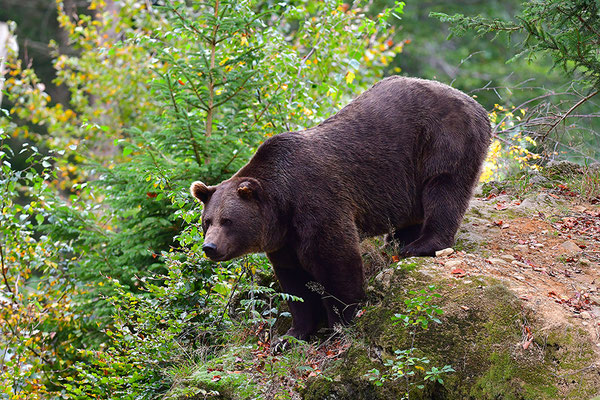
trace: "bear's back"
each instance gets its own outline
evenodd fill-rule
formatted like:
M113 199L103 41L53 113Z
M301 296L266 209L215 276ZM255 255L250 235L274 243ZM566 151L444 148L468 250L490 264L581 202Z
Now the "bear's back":
M434 127L436 122L461 113L470 116L475 124L489 128L487 113L482 106L469 96L459 90L439 82L417 78L391 76L379 82L356 98L334 115L313 129L320 134L324 131L316 128L323 127L329 129L336 125L344 127L352 126L356 129L342 130L344 134L362 133L371 135L381 131L388 133L395 130L401 123L412 128L426 129ZM463 132L464 136L484 134L485 140L489 139L489 130L485 132Z
M387 231L390 225L397 226L421 218L421 191L425 182L433 176L445 174L477 173L489 144L490 127L485 110L466 94L438 82L412 78L392 77L383 80L359 96L336 114L317 126L304 131L279 134L267 140L259 149L248 165L238 172L239 176L256 176L274 184L283 198L296 197L295 203L315 203L314 208L324 203L337 203L344 212L355 214L356 223L366 234L378 234Z

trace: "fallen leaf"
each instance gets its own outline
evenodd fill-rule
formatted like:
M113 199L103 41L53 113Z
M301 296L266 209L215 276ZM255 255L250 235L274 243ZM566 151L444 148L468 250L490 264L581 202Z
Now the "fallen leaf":
M463 269L459 268L456 268L451 271L451 274L456 275L458 277L463 277L467 274L466 273Z
M508 204L507 206L504 202L498 202L497 204L496 202L495 208L498 210L504 210L508 208Z

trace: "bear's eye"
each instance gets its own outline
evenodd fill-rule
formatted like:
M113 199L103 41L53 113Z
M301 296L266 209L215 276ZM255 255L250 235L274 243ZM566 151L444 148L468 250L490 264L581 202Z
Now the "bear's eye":
M207 228L211 225L212 221L210 219L206 219L205 218L204 223Z
M222 218L224 219L221 219L220 224L223 226L231 226L233 224L232 220L226 218Z

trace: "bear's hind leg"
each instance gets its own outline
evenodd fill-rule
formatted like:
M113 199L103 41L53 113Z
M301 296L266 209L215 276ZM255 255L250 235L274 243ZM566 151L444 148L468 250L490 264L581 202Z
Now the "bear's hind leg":
M431 179L425 186L422 193L422 199L424 218L421 234L417 239L404 247L403 256L434 256L436 251L453 246L454 242L454 237L459 227L471 196L471 185L459 182L450 174L442 174Z
M385 236L385 245L397 246L398 249L402 249L403 247L419 238L421 234L422 228L422 224L417 224L395 229L390 233Z

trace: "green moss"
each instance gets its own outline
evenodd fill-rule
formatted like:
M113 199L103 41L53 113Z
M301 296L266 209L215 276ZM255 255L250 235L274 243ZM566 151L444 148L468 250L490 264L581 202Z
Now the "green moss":
M187 383L188 387L194 385L207 391L215 391L219 393L218 399L243 399L250 398L252 394L257 392L256 386L247 374L235 374L221 373L204 369L199 369L192 375ZM215 376L219 376L220 379L213 381Z
M320 378L311 382L303 392L303 400L321 400L329 398L331 393L332 381Z
M473 387L470 394L475 398L480 399L496 399L500 398L508 400L552 398L556 398L558 390L552 383L550 372L544 369L542 364L529 363L519 362L507 352L499 353L495 352L490 355L490 365L486 372L477 381Z
M410 258L411 261L404 261L404 260L398 263L398 268L403 271L410 272L416 270L420 266L419 262L412 261Z
M480 209L475 207L473 207L469 209L468 214L474 216L478 218L486 218L486 216L482 213Z
M525 194L531 190L530 175L528 172L520 172L513 175L509 176L504 180L500 182L496 181L488 182L483 184L482 191L483 195L487 196L491 194L498 194L504 191L510 194L521 196Z
M502 220L513 220L518 218L522 216L518 210L513 208L507 208L503 210L489 209L486 217L489 221Z

